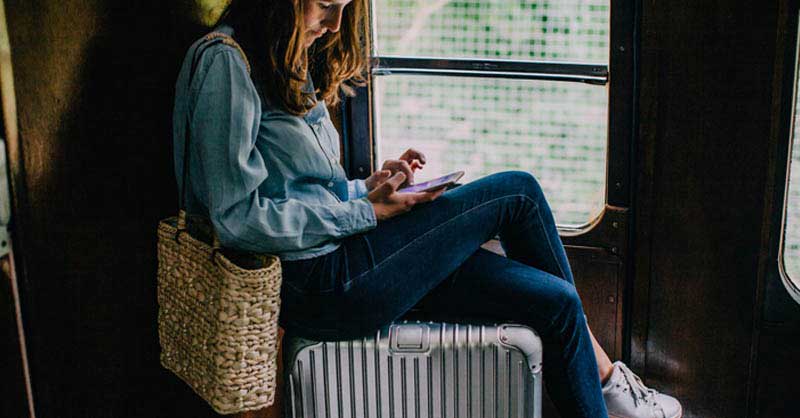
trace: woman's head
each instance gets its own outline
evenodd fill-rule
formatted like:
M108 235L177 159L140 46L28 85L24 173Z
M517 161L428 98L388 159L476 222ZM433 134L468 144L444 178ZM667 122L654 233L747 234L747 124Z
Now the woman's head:
M366 59L365 0L232 0L219 21L234 27L236 37L253 65L253 77L265 97L288 112L295 114L303 114L312 108L318 97L332 105L338 103L340 90L347 94L353 94L353 86L365 84ZM302 91L310 71L317 91L316 95Z
M305 47L311 46L313 42L327 33L335 33L340 30L344 9L352 0L303 0L303 15L305 31Z

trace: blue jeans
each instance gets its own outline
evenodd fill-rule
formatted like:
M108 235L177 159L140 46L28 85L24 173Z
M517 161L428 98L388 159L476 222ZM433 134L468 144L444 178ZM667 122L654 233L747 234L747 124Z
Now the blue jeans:
M421 301L425 309L435 312L515 321L535 329L545 344L543 369L548 392L563 417L606 417L607 413L601 390L597 366L581 302L575 288L572 274L549 207L538 183L531 175L521 172L507 172L489 176L448 191L436 200L416 207L408 213L379 223L376 229L344 239L340 248L331 254L307 260L284 262L281 322L288 332L317 339L341 339L371 334L378 328L400 317ZM481 244L498 235L509 258L481 249Z

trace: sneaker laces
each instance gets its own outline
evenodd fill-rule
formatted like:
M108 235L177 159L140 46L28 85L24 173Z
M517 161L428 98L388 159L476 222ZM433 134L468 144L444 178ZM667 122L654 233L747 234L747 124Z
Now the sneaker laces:
M652 397L653 399L658 392L645 386L639 377L634 373L623 363L619 363L619 368L628 384L628 385L631 390L631 394L634 400L634 405L638 407L639 403L643 401L647 405ZM654 401L653 405L656 405Z

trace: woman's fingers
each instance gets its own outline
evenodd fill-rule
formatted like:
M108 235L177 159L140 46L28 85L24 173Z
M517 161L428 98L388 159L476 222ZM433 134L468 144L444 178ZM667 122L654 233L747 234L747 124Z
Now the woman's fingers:
M412 206L416 204L428 202L434 200L440 196L445 192L446 188L442 188L437 190L428 192L408 193L403 193L403 195L408 196L411 200Z
M382 183L371 192L370 195L374 194L375 198L383 200L386 199L397 190L397 188L406 180L405 174L401 172L397 172L392 176L388 179Z
M389 170L393 175L401 171L405 176L405 181L401 186L414 184L414 171L423 168L426 161L424 154L410 147L398 160L387 160L383 162L382 170ZM376 187L380 184L380 181L369 182Z
M404 173L399 172L369 193L368 198L372 203L378 220L384 220L409 211L417 204L429 202L439 197L445 192L445 188L430 192L402 193L397 193L397 189L404 179Z
M410 163L413 160L418 160L420 164L420 167L426 163L425 155L421 152L413 148L409 148L403 153L399 159L406 161Z
M391 176L391 171L389 170L380 170L375 172L369 177L371 177L375 179L379 179L384 180L390 176Z
M402 184L406 181L407 177L404 172L397 172L383 183L388 184L392 192L396 191L400 186Z
M414 178L414 170L408 162L403 160L386 160L383 165L383 169L387 169L390 170L394 173L401 172L405 174L406 178L406 182L409 184L413 184Z
M447 188L448 187L443 187L439 189L434 191L432 191L427 193L431 199L427 200L430 201L434 200L439 197L446 192Z
M380 170L375 172L371 175L365 180L365 184L370 192L372 190L378 186L391 176L391 170Z

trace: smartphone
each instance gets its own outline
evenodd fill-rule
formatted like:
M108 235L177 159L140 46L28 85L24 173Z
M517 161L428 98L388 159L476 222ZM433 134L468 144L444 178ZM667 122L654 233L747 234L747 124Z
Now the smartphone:
M412 185L398 190L398 192L403 193L426 192L434 191L452 185L464 175L464 171L457 171L432 180Z

